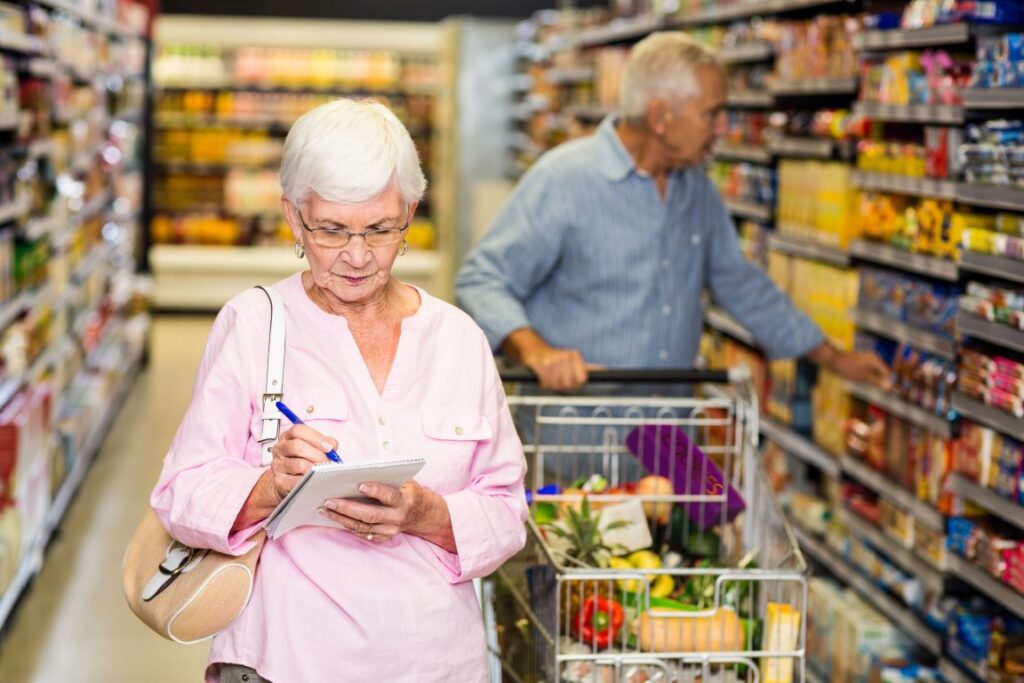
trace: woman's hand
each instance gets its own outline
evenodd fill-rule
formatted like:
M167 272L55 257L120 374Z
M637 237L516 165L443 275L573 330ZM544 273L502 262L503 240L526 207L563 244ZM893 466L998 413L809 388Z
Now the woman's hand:
M279 503L293 489L307 472L315 465L329 462L326 452L337 447L336 440L323 435L306 425L296 425L281 433L272 449L273 459L270 466L271 482Z
M325 436L305 425L297 425L281 433L272 450L273 459L270 466L259 479L244 503L232 527L232 532L247 528L266 519L313 465L328 462L326 451L337 447L335 440Z
M400 488L377 483L365 483L360 486L360 491L364 496L377 500L379 504L366 503L350 499L328 499L320 512L354 534L372 543L388 540L402 533L419 536L451 552L457 552L448 506L443 497L412 480Z

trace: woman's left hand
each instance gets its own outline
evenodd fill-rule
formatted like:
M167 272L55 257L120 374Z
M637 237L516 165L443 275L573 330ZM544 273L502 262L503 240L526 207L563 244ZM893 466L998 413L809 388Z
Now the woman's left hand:
M324 503L322 514L335 521L354 534L372 543L388 540L402 533L419 536L455 553L455 543L447 503L440 495L423 487L415 481L411 481L399 488L377 483L365 483L360 486L360 491L364 496L377 500L379 504L361 502L351 499L329 499Z

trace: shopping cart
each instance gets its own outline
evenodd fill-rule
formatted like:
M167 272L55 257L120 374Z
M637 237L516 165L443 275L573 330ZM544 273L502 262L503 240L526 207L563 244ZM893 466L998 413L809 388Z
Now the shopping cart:
M747 372L609 371L592 374L591 381L645 386L645 396L628 395L622 384L610 385L607 395L562 396L538 394L529 374L503 372L510 405L528 458L527 490L531 503L527 546L487 581L484 592L493 681L636 683L651 681L734 681L784 683L805 681L806 565L757 458L757 401ZM700 390L701 398L667 390L668 384Z

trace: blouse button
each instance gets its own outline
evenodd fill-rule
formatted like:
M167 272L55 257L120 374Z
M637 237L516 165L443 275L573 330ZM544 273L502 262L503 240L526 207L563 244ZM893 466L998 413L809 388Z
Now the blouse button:
M389 447L389 441L384 441L382 445L384 449L388 449Z
M379 416L378 423L382 426L383 426L387 424L387 420L385 417L381 416L380 418Z
M307 414L312 414L314 411L314 407L313 405L309 405L306 409Z
M461 426L457 426L454 431L455 431L455 434L460 436L463 435L464 431L462 427Z

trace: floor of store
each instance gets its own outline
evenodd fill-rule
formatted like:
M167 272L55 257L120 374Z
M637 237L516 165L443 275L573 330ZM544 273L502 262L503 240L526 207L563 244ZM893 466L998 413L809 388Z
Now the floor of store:
M155 683L201 680L209 645L183 646L162 640L137 622L124 601L121 586L121 562L128 539L142 515L153 483L158 475L163 456L190 397L194 377L212 317L165 317L154 320L150 364L140 375L53 543L41 572L22 601L7 632L0 643L0 680L22 683L145 681Z

